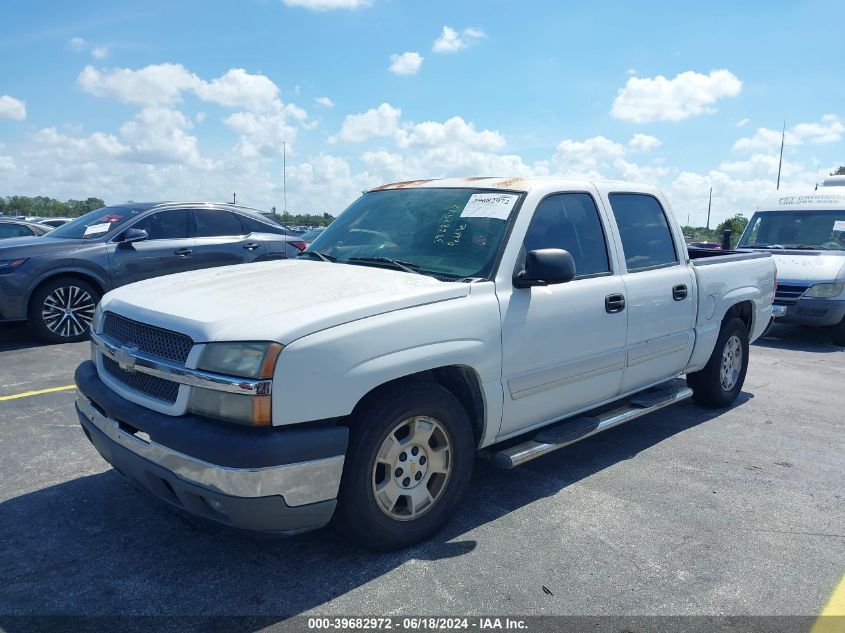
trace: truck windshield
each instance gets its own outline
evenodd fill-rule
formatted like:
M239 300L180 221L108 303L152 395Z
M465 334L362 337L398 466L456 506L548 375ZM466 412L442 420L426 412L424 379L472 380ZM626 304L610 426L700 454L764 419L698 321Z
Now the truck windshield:
M845 210L810 210L796 211L763 211L754 214L739 243L739 248L818 250L845 250Z
M336 262L385 267L434 276L446 280L489 277L502 247L507 228L521 195L517 193L466 188L415 188L367 192L342 213L298 256Z
M104 207L81 216L49 232L50 238L81 239L99 239L115 232L146 209L139 207L124 207L114 206L112 207Z

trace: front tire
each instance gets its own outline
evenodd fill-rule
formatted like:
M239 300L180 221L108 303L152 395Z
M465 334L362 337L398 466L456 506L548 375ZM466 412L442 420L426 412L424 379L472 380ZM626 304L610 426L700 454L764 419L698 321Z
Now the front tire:
M441 529L456 509L468 485L474 461L474 438L466 411L452 393L436 383L422 383L390 391L374 399L354 415L334 521L339 530L358 544L369 549L388 551L404 548L425 540Z
M53 343L65 343L81 341L87 339L96 306L100 299L100 294L92 285L80 279L69 277L62 277L46 283L34 293L30 305L29 322L36 335L42 340Z
M741 391L747 371L749 354L748 331L744 321L734 316L724 323L708 363L702 370L687 375L688 386L693 390L693 397L697 403L710 408L724 408L733 403Z

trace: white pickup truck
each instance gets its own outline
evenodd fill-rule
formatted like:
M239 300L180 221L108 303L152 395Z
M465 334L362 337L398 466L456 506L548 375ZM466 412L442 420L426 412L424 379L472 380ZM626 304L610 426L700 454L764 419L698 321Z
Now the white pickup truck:
M433 535L459 507L477 452L508 468L690 396L703 405L721 407L732 404L743 385L750 347L770 322L775 282L775 266L768 252L690 254L664 196L652 186L560 179L468 178L396 183L368 191L340 215L297 259L189 272L131 284L106 294L97 310L91 330L92 359L76 369L77 411L86 436L114 468L159 498L190 513L249 530L292 534L334 522L357 543L380 550L404 547Z

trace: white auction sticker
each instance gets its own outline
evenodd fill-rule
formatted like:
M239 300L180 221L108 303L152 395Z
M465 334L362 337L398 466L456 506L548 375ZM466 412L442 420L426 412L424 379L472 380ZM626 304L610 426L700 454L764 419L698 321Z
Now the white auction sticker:
M460 217L485 217L506 220L519 197L517 194L479 193L472 195L461 213Z
M109 223L102 223L89 226L85 229L83 236L95 235L100 234L107 232L110 228L111 224Z
M845 221L841 220L836 220L834 223L833 227L833 231L845 231Z

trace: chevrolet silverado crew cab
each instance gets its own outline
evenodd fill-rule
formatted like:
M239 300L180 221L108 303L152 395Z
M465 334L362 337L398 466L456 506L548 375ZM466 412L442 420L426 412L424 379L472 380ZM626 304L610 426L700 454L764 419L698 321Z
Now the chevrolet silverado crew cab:
M812 192L776 195L761 202L739 241L739 248L768 251L772 253L779 273L773 309L776 321L824 328L829 331L835 344L845 346L845 182L830 177L822 188Z
M471 178L395 183L368 191L344 211L297 259L188 272L128 285L105 294L92 321L92 358L76 370L78 416L87 437L115 469L161 499L188 512L242 529L293 534L333 522L358 543L377 549L401 548L433 535L460 506L477 452L506 469L690 396L705 406L723 407L733 403L744 383L751 342L770 321L776 268L768 252L690 254L664 196L652 186L561 179Z

